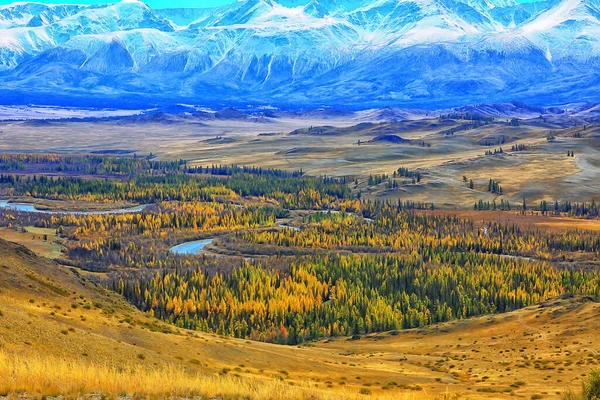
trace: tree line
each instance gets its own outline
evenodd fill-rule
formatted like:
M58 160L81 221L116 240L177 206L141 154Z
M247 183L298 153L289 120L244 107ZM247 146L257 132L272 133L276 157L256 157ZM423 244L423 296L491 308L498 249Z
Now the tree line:
M349 335L425 326L429 324L480 315L514 310L566 292L600 294L599 274L555 268L546 263L535 263L480 254L449 252L425 261L418 255L332 255L304 258L292 263L288 274L257 264L247 263L227 274L208 274L200 268L157 272L151 275L123 275L111 282L111 288L121 294L136 306L152 315L182 327L238 337L284 344L294 344L330 336Z

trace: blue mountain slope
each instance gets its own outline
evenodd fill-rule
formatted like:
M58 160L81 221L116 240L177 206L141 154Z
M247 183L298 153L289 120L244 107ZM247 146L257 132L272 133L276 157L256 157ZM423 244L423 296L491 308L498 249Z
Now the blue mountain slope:
M34 98L41 101L105 102L110 98L116 102L132 100L151 103L179 101L234 103L256 103L302 107L327 104L356 108L393 105L447 106L470 102L522 100L532 103L554 103L597 99L600 52L600 0L548 0L522 4L509 0L245 0L222 7L198 10L153 10L137 0L127 0L117 4L89 6L49 6L33 3L20 3L0 8L0 93L5 103Z

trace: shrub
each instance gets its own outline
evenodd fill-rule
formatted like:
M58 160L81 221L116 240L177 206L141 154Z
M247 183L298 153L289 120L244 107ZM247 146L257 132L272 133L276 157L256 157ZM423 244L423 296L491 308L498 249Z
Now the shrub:
M587 378L583 382L582 398L586 400L595 400L600 399L600 370L592 370L589 374Z
M569 391L563 394L562 399L565 400L596 400L600 399L600 370L596 369L591 371L588 375L586 379L583 380L582 385L582 391L578 394L572 391Z

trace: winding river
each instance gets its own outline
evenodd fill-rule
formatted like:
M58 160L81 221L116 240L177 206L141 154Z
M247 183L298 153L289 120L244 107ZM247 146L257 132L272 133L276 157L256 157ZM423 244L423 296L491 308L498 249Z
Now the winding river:
M86 215L116 214L118 214L142 212L149 205L141 205L133 207L110 210L86 211L55 211L38 209L34 204L22 203L14 203L9 200L0 200L0 208L23 212L51 214L63 214Z
M281 223L277 225L277 226L284 229L290 229L296 231L300 231L301 229L297 227L292 226Z
M168 251L174 254L184 255L188 255L199 254L204 248L206 246L212 243L214 239L204 239L202 240L198 240L184 243L171 247Z

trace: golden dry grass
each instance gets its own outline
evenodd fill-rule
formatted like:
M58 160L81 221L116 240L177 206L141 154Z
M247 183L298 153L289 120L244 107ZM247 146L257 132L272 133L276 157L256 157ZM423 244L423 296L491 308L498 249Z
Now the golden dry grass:
M491 398L498 399L513 396L526 399L539 396L544 399L560 398L561 394L580 387L582 377L600 365L600 343L596 340L598 324L600 320L600 304L581 297L576 296L572 298L556 299L509 313L481 317L430 326L425 328L402 331L397 334L383 333L373 334L356 341L348 341L342 338L317 344L325 349L337 349L380 368L398 368L399 372L409 373L411 366L423 368L412 379L429 393L442 393L441 387L447 387L452 393L468 399ZM428 377L438 380L438 386L428 381Z
M132 365L122 366L99 364L46 356L13 354L0 350L0 374L3 378L0 382L0 393L17 393L24 392L29 395L66 396L78 396L93 393L100 393L111 396L132 395L166 398L171 397L192 397L197 396L227 398L242 398L271 400L296 399L357 399L359 395L339 392L335 393L320 391L307 385L293 386L277 380L264 381L231 376L207 375L186 371L178 366L167 364L156 367L145 367ZM398 397L377 395L376 399L389 399Z
M0 227L0 239L11 241L25 246L38 255L49 258L57 258L62 256L62 249L59 243L63 240L57 236L54 229L31 227L25 227L26 232L8 227ZM44 240L44 235L46 235L46 240Z

